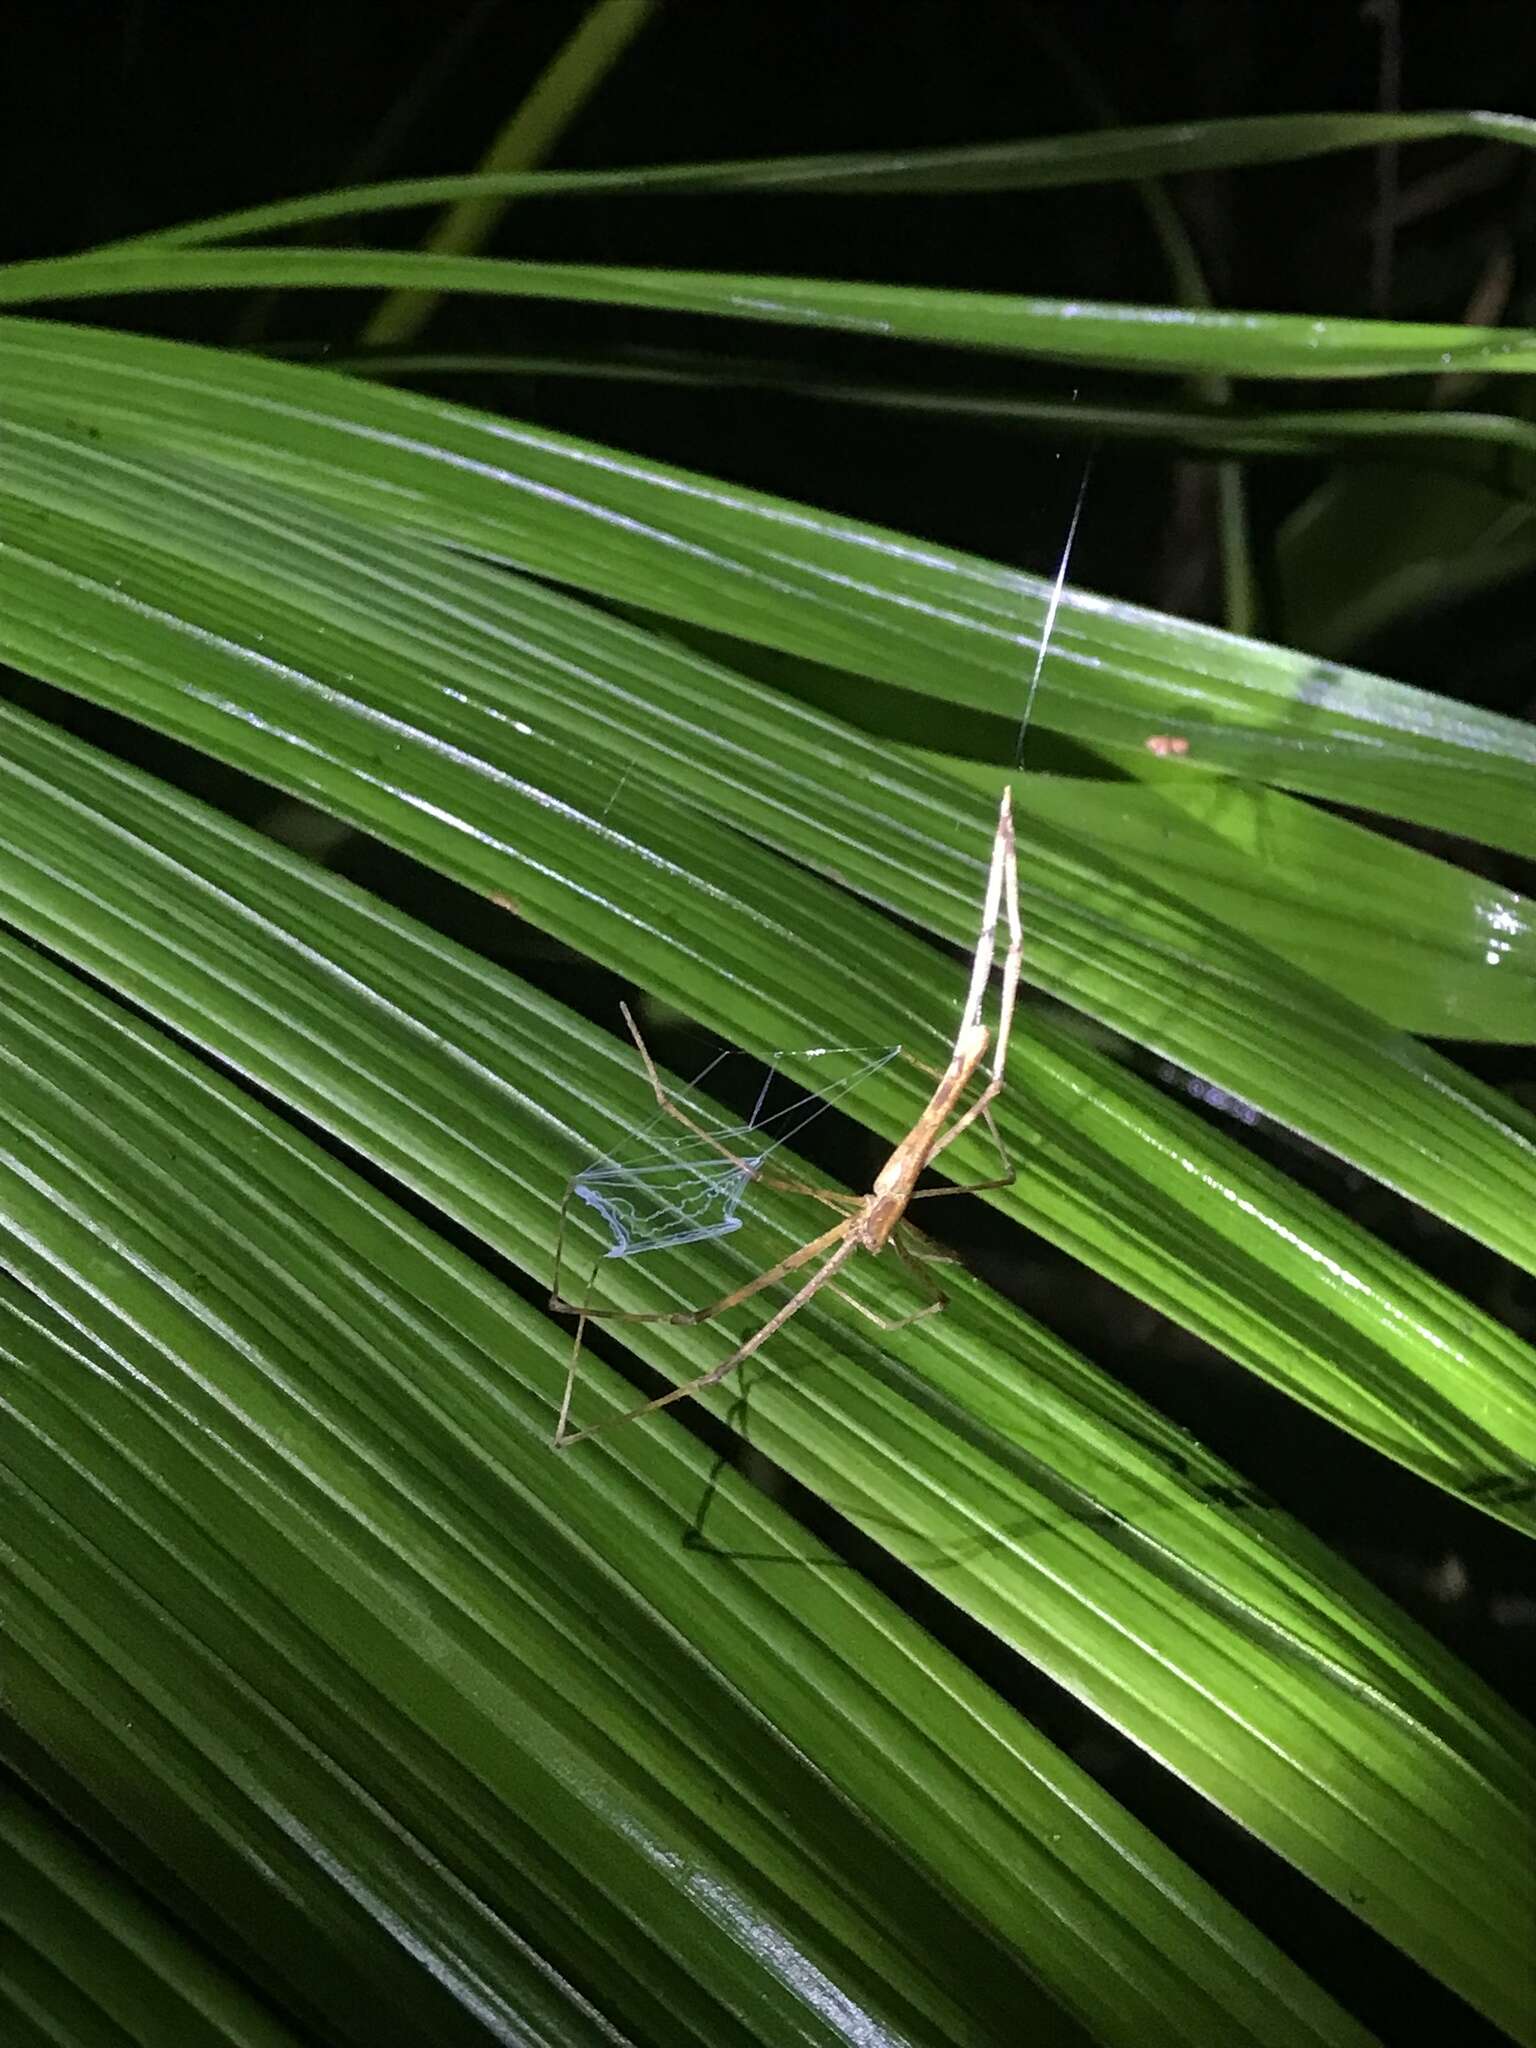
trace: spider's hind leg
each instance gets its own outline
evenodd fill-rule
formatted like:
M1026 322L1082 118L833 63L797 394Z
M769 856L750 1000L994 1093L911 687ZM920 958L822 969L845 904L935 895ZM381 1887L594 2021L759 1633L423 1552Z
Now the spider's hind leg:
M990 1083L977 1104L946 1136L945 1142L957 1135L978 1114L996 1148L1001 1171L998 1176L975 1182L920 1189L911 1196L911 1200L930 1199L995 1190L1013 1185L1017 1177L1017 1169L991 1111L990 1100L998 1091L998 1083Z
M575 1192L575 1180L568 1183L563 1195L558 1219L549 1304L551 1310L564 1313L584 1313L578 1305L565 1300L561 1293L561 1282L571 1202Z
M899 1317L887 1317L868 1307L840 1287L832 1289L842 1301L884 1331L895 1331L944 1310L948 1305L948 1297L926 1271L927 1266L936 1263L960 1263L948 1254L933 1259L915 1248L904 1226L899 1225L889 1241L896 1255L928 1298L921 1308Z
M584 1342L585 1328L591 1312L591 1300L596 1284L601 1258L599 1254L588 1277L581 1305L564 1304L557 1295L552 1296L551 1305L575 1314L577 1318L564 1388L553 1439L554 1447L561 1448L567 1440L569 1416ZM562 1213L562 1236L564 1219Z

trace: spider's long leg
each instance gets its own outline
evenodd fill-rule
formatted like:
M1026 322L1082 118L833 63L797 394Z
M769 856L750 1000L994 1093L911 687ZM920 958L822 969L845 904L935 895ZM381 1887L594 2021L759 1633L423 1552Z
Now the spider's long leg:
M632 1322L660 1322L678 1325L697 1324L729 1311L818 1255L851 1229L852 1217L796 1250L751 1281L704 1308L686 1311L635 1311L594 1306L592 1299L603 1255L596 1257L580 1303L567 1303L557 1295L551 1297L551 1308L578 1317L554 1442L557 1448L576 1439L565 1434L587 1322L605 1319Z
M842 1287L829 1286L829 1291L843 1304L882 1330L889 1330L902 1327L905 1323L917 1319L912 1316L889 1318L870 1308ZM920 1315L930 1313L926 1307L916 1313Z
M884 1331L896 1331L948 1307L948 1297L925 1270L930 1263L954 1263L949 1260L931 1261L915 1252L899 1224L889 1241L897 1256L929 1298L921 1308L900 1317L886 1317L868 1307L841 1288L833 1288L839 1299Z
M729 1148L720 1138L687 1114L672 1098L663 1085L653 1060L628 1005L621 1001L620 1010L643 1063L648 1080L661 1110L719 1154L750 1174L752 1170L751 1164Z
M678 1311L648 1311L598 1307L552 1299L550 1306L558 1312L576 1314L587 1320L664 1323L674 1325L697 1325L724 1314L831 1247L851 1229L857 1212L795 1250L763 1273L705 1307Z
M984 1000L994 961L996 929L1002 912L1005 889L1005 868L1015 861L1010 788L1005 784L995 832L978 940L973 959L972 973L961 1020L961 1031L981 1021ZM1017 913L1015 865L1012 908L1016 922Z
M929 1164L981 1117L985 1118L1007 1170L1006 1180L981 1186L1010 1184L1014 1177L1013 1167L991 1115L991 1104L1001 1092L1022 964L1023 936L1018 897L1016 846L1012 818L1010 789L1005 785L1001 801L981 937L968 1002L979 1004L984 980L980 970L990 971L996 923L1001 909L1006 915L1010 942L1005 956L991 1076L985 1088L928 1150Z
M553 1442L558 1448L564 1439L583 1345L585 1328L590 1312L591 1297L596 1285L597 1273L602 1258L595 1260L584 1293L583 1304L575 1310L578 1318L573 1335L572 1349Z
M550 1308L564 1308L570 1306L563 1302L560 1291L563 1257L571 1202L575 1191L575 1181L566 1186L559 1212L551 1287Z
M1023 935L1019 904L1016 843L1012 813L1010 786L1005 785L1000 807L994 861L1001 854L1005 909L1009 940L1003 966L998 1022L993 1047L992 1080L1000 1085L1004 1074L1023 958Z
M942 1187L915 1190L910 1200L929 1199L994 1190L1013 1185L1017 1175L1017 1169L991 1111L991 1091L989 1083L988 1097L977 1105L981 1119L995 1145L1002 1171L999 1176L971 1183L949 1185ZM942 1141L948 1144L950 1136L957 1135L959 1125ZM933 1149L941 1150L942 1145Z
M851 1219L828 1236L842 1236L827 1258L793 1296L721 1363L707 1372L626 1413L556 1439L557 1447L563 1448L633 1420L699 1392L725 1378L770 1339L847 1261L859 1247L859 1239L851 1234ZM815 1251L815 1244L794 1255L796 1262Z

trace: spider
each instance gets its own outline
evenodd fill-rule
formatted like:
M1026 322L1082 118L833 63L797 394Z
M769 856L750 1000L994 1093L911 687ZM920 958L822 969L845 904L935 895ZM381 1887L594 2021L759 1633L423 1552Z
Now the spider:
M1023 951L1010 788L1004 787L993 841L988 879L966 1001L948 1061L921 1113L890 1155L865 1196L766 1177L761 1171L762 1157L742 1157L670 1098L627 1006L623 1013L660 1109L727 1162L738 1195L748 1180L782 1191L801 1194L844 1212L838 1222L744 1284L703 1308L680 1311L603 1310L564 1300L558 1292L566 1210L562 1209L551 1309L578 1317L568 1375L553 1442L560 1450L689 1397L723 1380L763 1346L862 1250L878 1255L889 1246L932 1296L921 1309L893 1321L851 1301L851 1305L885 1329L896 1329L945 1308L946 1298L924 1271L941 1256L912 1246L906 1212L911 1201L987 1190L1012 1184L1015 1172L990 1109L1002 1089ZM586 1322L596 1317L693 1325L721 1316L787 1276L819 1260L811 1274L785 1302L716 1367L623 1414L581 1429L569 1430L569 1414ZM998 1177L962 1186L917 1189L920 1174L978 1119L983 1120L1005 1169ZM993 967L998 926L1005 919L1008 934L995 1039L981 1015ZM599 1191L595 1174L568 1189L600 1210L612 1199ZM963 1094L986 1060L990 1046L992 1056L985 1083L968 1106L960 1107ZM673 1236L673 1244L735 1227L733 1198L722 1226Z

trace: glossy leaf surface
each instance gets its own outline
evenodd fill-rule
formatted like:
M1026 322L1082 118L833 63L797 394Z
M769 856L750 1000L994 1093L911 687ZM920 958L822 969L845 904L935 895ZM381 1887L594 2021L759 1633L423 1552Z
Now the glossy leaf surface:
M153 244L23 263L0 268L0 305L20 306L158 291L270 288L349 288L472 292L697 314L757 324L803 326L900 342L923 342L1152 374L1217 374L1237 378L1362 378L1433 373L1528 374L1536 365L1536 331L1355 319L1004 295L830 279L581 265L368 250L165 249Z
M1162 777L1146 786L1034 773L1018 784L1024 814L1071 832L1325 983L1393 1027L1427 1036L1529 1044L1536 1031L1536 944L1529 901L1514 891L1282 794L1212 779ZM934 756L934 762L985 789L1001 787L998 770Z
M14 945L8 945L0 1231L8 1273L0 1313L8 1408L10 1712L139 1843L138 1874L238 1954L248 1945L336 2038L378 2039L379 2014L438 2039L481 2039L483 2026L547 2040L615 2039L594 2006L622 2014L625 2039L940 2041L1038 2016L1055 2036L1132 2038L1145 2026L1348 2041L1359 2035L1136 1830L1091 1787L830 1556L675 1429L632 1433L622 1457L555 1458L547 1434L565 1346L549 1325L220 1081ZM594 1363L586 1398L614 1407L625 1391ZM1051 2012L1019 1962L1056 1981L1064 2009ZM309 949L294 949L302 980L336 983ZM891 1849L872 1816L912 1845Z
M1051 593L1042 580L912 538L517 423L315 372L58 324L0 320L0 408L18 418L39 407L53 428L209 456L390 526L410 525L611 599L635 603L861 674L1014 719ZM1520 852L1536 849L1536 743L1529 726L1334 665L1069 589L1059 609L1034 714L1040 723L1088 744L1143 755L1149 739L1175 735L1189 741L1188 763L1408 817Z
M1143 2041L1187 2009L1192 2038L1354 2039L1353 2030L1174 1866L1109 1815L1021 1885L1025 1844L1061 1839L1024 1793L1039 1775L1075 1813L1083 1786L819 1550L815 1583L784 1594L783 1545L806 1541L661 1422L559 1460L543 1444L563 1368L561 1336L290 1134L24 953L9 954L6 1183L6 1339L29 1428L17 1482L25 1714L113 1799L138 1765L145 1882L174 1891L173 1815L200 1829L223 1939L291 1945L294 1989L331 1943L450 2031L491 1984L512 2023L577 2040L621 2010L648 2038L677 2005L690 2039L949 2039L969 2000ZM17 662L314 801L579 946L748 1047L891 1037L930 1060L951 1031L963 969L879 910L962 946L972 939L990 809L954 770L914 764L673 644L432 543L468 544L589 588L935 691L953 659L987 709L1015 705L1030 638L1009 608L1038 587L967 558L483 417L274 366L6 321L2 643ZM751 1381L712 1402L822 1498L1505 2024L1520 2028L1529 1734L1454 1662L1238 1477L964 1276L948 1317L878 1341L830 1298L798 1318ZM630 1053L396 914L16 712L5 713L0 875L6 919L246 1074L544 1283L562 1184L646 1112ZM1005 1114L1022 1179L999 1201L1393 1456L1520 1522L1530 1504L1496 1488L1536 1463L1530 1356L1491 1321L1042 1019L1028 1021ZM1517 1257L1530 1257L1531 1129L1506 1102L1376 1022L1367 974L1343 1001L1237 929L1230 900L1160 889L1133 820L1115 859L1082 820L1027 820L1030 976L1355 1157ZM1211 728L1164 716L1220 768L1290 763L1295 785L1469 824L1520 837L1531 760L1526 729L1340 670L1290 703L1301 737L1265 722L1303 671L1295 657L1077 597L1061 622L1079 695L1048 677L1061 730L1108 703L1106 745L1142 745L1151 713L1201 700ZM747 1235L616 1276L619 1302L696 1304L807 1235L805 1205L762 1197ZM625 1346L674 1380L718 1358L722 1332L632 1327ZM892 1068L857 1109L888 1140L908 1125L924 1081ZM296 1856L253 1753L292 1775L323 1852ZM82 1364L125 1406L82 1464L89 1412L56 1405ZM864 1304L899 1309L901 1284L876 1267L850 1282ZM282 1867L278 1892L222 1887L257 1854ZM1448 888L1413 934L1477 918ZM407 1924L436 1978L413 1974L384 1930ZM586 1411L634 1396L594 1364ZM367 1808L386 1782L396 1840Z

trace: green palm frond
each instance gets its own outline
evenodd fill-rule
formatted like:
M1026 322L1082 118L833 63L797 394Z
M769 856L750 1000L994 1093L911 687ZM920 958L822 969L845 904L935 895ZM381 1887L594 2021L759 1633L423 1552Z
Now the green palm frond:
M98 1956L100 1994L166 2013L188 1943L203 2039L686 2041L1364 2041L1361 2028L1142 1825L788 1507L667 1417L558 1457L548 1447L570 1336L543 1314L563 1188L648 1113L632 1049L526 979L44 715L0 704L0 1376L6 1411L2 1863L43 1869L69 1912L28 1924L14 2008ZM850 1107L887 1144L908 1127L955 1024L1002 768L938 751L947 713L1011 722L1047 612L1048 586L983 559L504 417L293 364L14 314L0 320L0 655L28 675L308 804L478 896L481 936L516 917L760 1058L800 1045L902 1043ZM918 1585L1029 1661L1517 2038L1530 2039L1531 1732L1490 1690L1279 1505L991 1288L956 1268L949 1313L885 1337L826 1295L705 1406ZM1529 727L1376 676L1069 588L1047 653L1037 717L1102 772L1023 777L1018 798L1030 985L1236 1096L1528 1270L1536 1260L1536 1122L1408 1033L1531 1040L1529 914L1441 862L1298 801L1313 796L1531 854L1536 738ZM1486 1312L1133 1074L1038 1002L1017 1039L1001 1120L1019 1178L988 1199L1019 1246L1035 1231L1408 1471L1531 1533L1536 1358ZM1229 377L1528 367L1522 334L1190 314L1141 320L936 291L337 252L181 248L169 237L0 272L0 301L293 282L507 291L709 310ZM764 1193L743 1232L614 1268L617 1306L685 1306L723 1292L807 1235L805 1202ZM721 1330L632 1323L583 1373L592 1418L718 1358ZM1121 135L1118 175L1168 167L1175 147L1259 156L1335 145L1301 123L1188 138ZM932 745L902 745L865 727L864 684L927 701ZM847 1278L864 1305L899 1314L903 1279L872 1263ZM203 228L200 239L299 222L299 206ZM1035 173L1087 174L1071 137ZM958 1178L987 1171L982 1141L951 1154ZM1003 176L951 160L930 177Z

